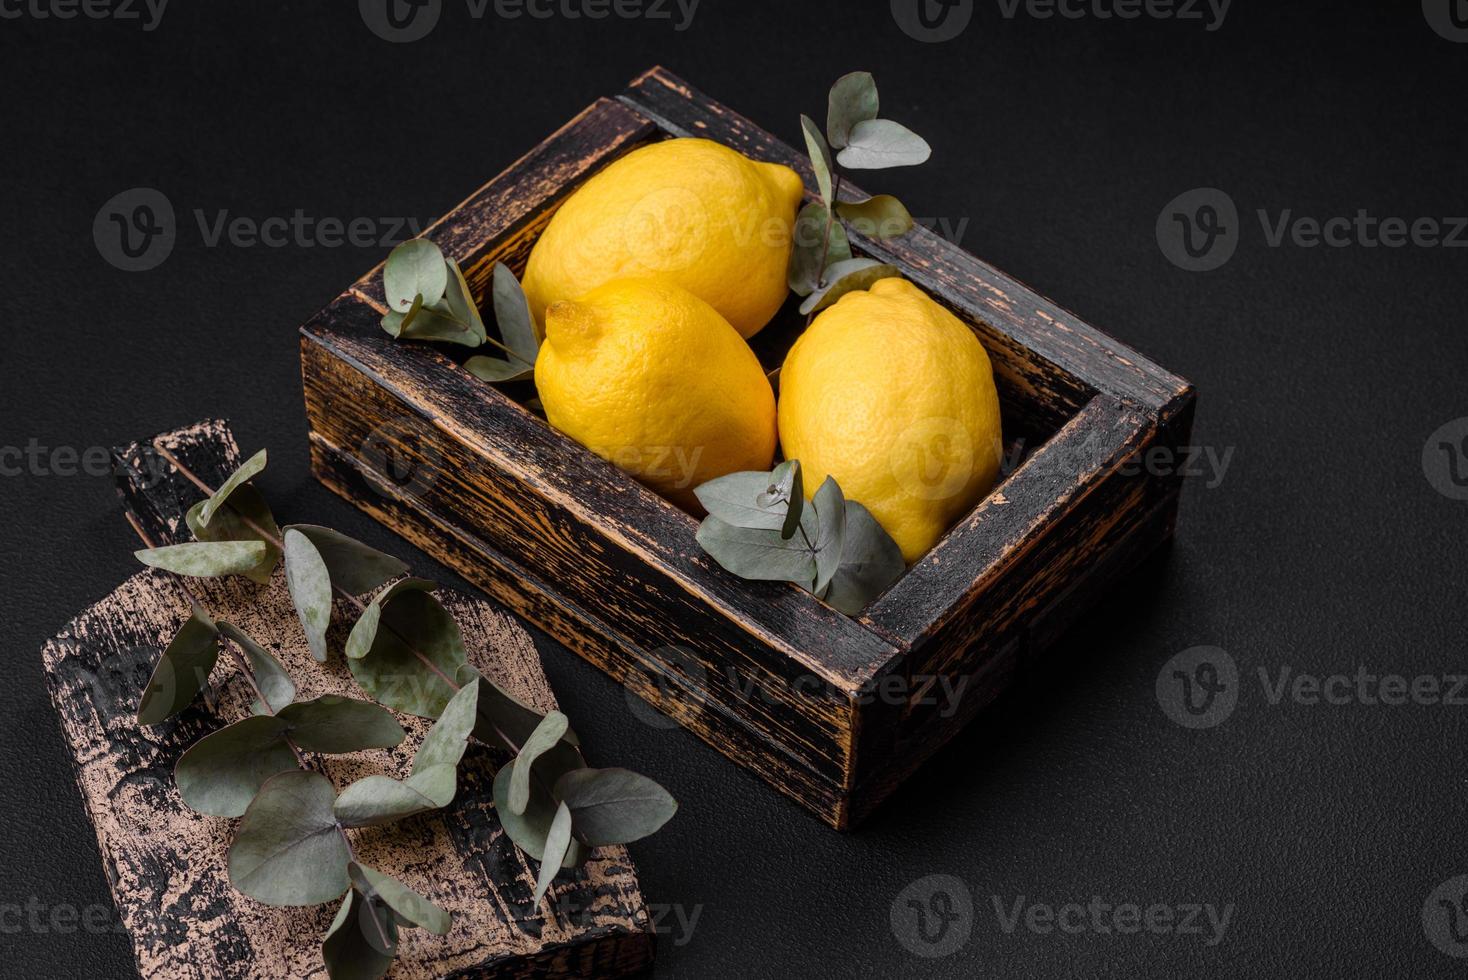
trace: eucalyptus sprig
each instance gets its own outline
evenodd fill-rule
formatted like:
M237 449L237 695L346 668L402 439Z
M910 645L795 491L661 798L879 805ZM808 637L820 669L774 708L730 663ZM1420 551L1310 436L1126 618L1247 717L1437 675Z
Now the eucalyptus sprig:
M154 446L180 473L209 495L186 514L195 541L139 550L139 561L184 577L244 576L266 582L283 557L287 584L314 658L324 661L331 655L327 636L338 599L358 610L344 650L353 678L376 703L330 696L297 703L295 684L275 656L232 624L214 620L185 584L193 609L158 661L138 706L139 723L154 726L184 711L205 688L222 650L227 649L256 696L251 715L200 739L181 756L174 775L184 802L201 813L242 819L228 858L230 881L242 892L270 905L303 906L343 900L323 943L323 959L332 978L381 977L395 959L400 928L420 927L441 935L451 927L448 913L394 879L357 861L347 829L387 824L453 803L459 765L471 736L511 755L495 776L492 793L503 827L518 847L541 865L534 897L539 904L559 870L584 864L594 847L632 842L656 831L676 812L677 803L657 782L624 769L590 769L566 717L556 710L542 716L469 665L461 632L426 580L407 578L403 562L330 528L298 524L279 528L253 480L267 465L263 450L244 464L215 491L167 450ZM406 734L387 708L435 719L405 780L373 774L340 789L307 762L307 753L333 754L396 746Z
M897 122L878 118L879 101L875 81L869 72L855 72L843 76L830 88L825 134L809 116L800 115L802 132L821 198L805 205L797 216L787 280L792 290L805 298L799 312L807 315L825 308L847 292L866 288L879 279L901 274L895 266L853 255L843 225L835 219L837 215L863 234L886 240L904 235L915 223L904 205L892 195L878 195L859 202L839 201L842 176L836 165L850 169L876 169L920 164L928 159L931 148L921 137Z
M785 460L771 472L749 471L733 473L702 484L693 491L708 513L697 532L696 540L723 568L745 579L791 581L844 613L855 615L900 577L905 566L899 547L863 505L845 497L835 479L826 477L807 506L799 460Z
M435 243L421 238L404 242L393 249L384 266L384 289L390 311L382 317L382 328L395 338L454 342L474 349L487 344L499 349L504 356L475 355L464 364L465 369L491 383L531 377L540 345L529 305L518 280L507 266L497 261L494 267L491 302L502 340L490 337L462 273L454 259L446 258Z

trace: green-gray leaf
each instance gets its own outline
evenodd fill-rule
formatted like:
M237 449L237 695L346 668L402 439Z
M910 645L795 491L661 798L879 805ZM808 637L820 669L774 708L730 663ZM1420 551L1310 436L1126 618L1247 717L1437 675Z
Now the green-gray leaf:
M735 575L752 580L792 581L804 585L813 581L816 573L815 556L803 542L784 538L778 529L745 528L732 525L711 515L703 521L696 534L697 541L718 564Z
M374 902L354 888L345 897L323 940L322 953L330 980L380 980L392 966L396 955L398 940L397 925L385 903Z
M878 93L873 77L869 72L859 71L843 75L831 88L828 99L827 135L831 146L838 149L845 147L849 141L851 128L858 123L876 118L879 107Z
M202 526L209 526L214 515L236 489L256 476L265 469L267 462L267 451L262 449L239 467L216 491L205 503L199 514L199 521Z
M159 658L139 702L137 717L139 724L149 726L161 723L188 707L206 683L217 661L219 650L217 628L202 610L194 608Z
M481 346L487 340L487 332L469 287L457 263L451 259L447 259L448 284L443 301L453 318L466 326L467 332L457 341L473 347Z
M676 813L678 805L671 795L655 781L643 775L621 768L595 769L586 768L566 773L556 783L554 793L573 813L576 837L590 846L630 843L656 832Z
M835 608L849 615L857 615L871 601L892 585L905 572L905 564L899 547L865 507L858 502L847 500L845 505L846 515L845 541L840 565L830 583L825 601Z
M432 767L442 766L457 767L467 747L467 740L473 731L477 716L477 709L481 687L471 683L461 686L425 737L415 756L412 770L414 774Z
M883 119L870 119L855 124L851 129L848 145L839 152L837 159L842 166L852 169L877 169L921 164L929 158L931 149L925 140L899 123Z
M241 647L246 657L256 682L269 705L263 704L257 699L252 704L252 711L256 714L271 714L290 704L295 696L296 689L288 674L276 658L236 626L222 620L217 624L221 633Z
M404 580L381 592L354 628L348 642L348 662L355 680L372 698L396 710L431 718L440 716L455 691L445 678L454 676L467 659L459 626L419 580ZM438 669L432 671L419 659L420 654Z
M405 736L405 732L392 714L381 706L370 702L328 695L309 701L294 703L277 712L276 716L298 747L304 750L332 754L348 753L369 749L395 747Z
M502 263L496 262L493 272L492 303L503 343L532 367L536 359L539 347L534 320L527 299L519 282L509 268Z
M861 202L840 202L837 206L837 213L853 226L857 232L868 237L889 239L901 236L912 229L914 222L906 207L896 198L890 195L878 195Z
M507 834L517 847L536 861L543 861L546 839L558 808L557 800L537 781L532 781L530 800L523 814L516 814L509 808L508 797L511 767L506 765L497 772L493 784L493 794L498 817ZM574 838L561 862L561 867L573 867L583 862L590 851Z
M830 149L815 122L803 113L800 117L802 130L808 153L821 195L821 199L829 206L832 201L832 172L833 166Z
M544 852L533 901L538 905L548 890L561 867L562 863L568 852L572 837L572 813L562 801L557 808L546 836Z
M378 588L407 571L408 566L399 559L371 547L362 542L329 528L303 524L288 525L287 530L294 530L307 537L316 548L328 568L331 585L355 596Z
M447 270L443 254L437 245L425 239L413 239L400 244L391 251L386 263L384 273L384 287L390 310L407 311L413 304L415 297L422 296L421 302L431 306L442 298L448 283Z
M253 798L271 776L298 768L298 761L283 737L284 725L276 718L265 714L246 718L202 738L181 755L176 767L175 781L184 802L198 812L221 817L237 817L245 813Z
M477 355L468 359L463 366L470 373L483 380L493 383L522 379L534 376L534 366L517 361L482 355Z
M759 471L744 471L728 474L703 483L694 489L695 496L710 515L735 527L776 530L784 527L789 508L784 501L774 500L761 505L760 500L780 472L778 467L774 473Z
M802 303L799 309L802 315L820 311L831 305L848 292L866 289L881 279L901 275L897 267L867 258L855 258L836 263L827 269L826 276L827 285L808 296Z
M349 868L349 873L358 888L382 900L402 920L425 929L434 935L447 935L452 925L451 916L444 910L412 889L393 878L364 865L353 863Z
M486 744L500 745L512 751L497 734L496 728L517 745L522 745L539 724L543 716L540 712L525 704L483 675L471 665L466 664L458 670L455 682L462 686L478 685L478 696L474 736ZM579 739L573 730L568 729L562 739L574 746L579 744Z
M528 804L532 766L539 757L558 743L567 730L568 722L566 716L558 711L552 711L544 717L537 727L522 745L521 750L512 763L512 774L509 796L510 808L517 814L523 813Z
M287 529L284 538L284 553L287 584L311 652L316 660L324 662L328 656L326 633L330 625L332 609L332 585L327 565L311 540L305 534L293 529Z
M812 503L818 519L818 532L814 542L816 574L812 591L819 593L825 590L840 564L844 539L846 515L845 501L842 492L834 479L828 475L815 494Z
M236 889L257 900L271 906L306 906L322 904L341 896L348 886L347 866L350 856L346 840L339 830L331 807L336 794L331 782L318 772L299 769L278 774L267 780L246 811L228 855L228 877Z
M420 769L403 782L384 775L372 775L356 781L345 788L337 799L334 808L335 817L346 827L376 826L447 806L453 799L456 792L456 769L449 765L438 765Z
M268 584L281 551L277 544L280 532L262 493L254 485L246 484L239 487L231 494L227 503L216 512L207 527L201 523L201 514L209 500L197 501L186 514L186 523L197 540L207 542L230 541L262 541L266 547L265 556L258 565L243 574L259 584Z
M825 243L828 209L823 201L810 201L801 209L794 226L792 251L787 273L788 284L793 291L802 296L808 295L820 286L823 268L852 257L846 232L840 222L831 222L829 246Z
M216 577L249 573L266 558L266 545L259 541L226 541L222 542L191 542L138 551L134 555L144 564L185 576L198 577Z
M798 460L787 460L777 466L770 476L770 486L756 500L757 505L763 507L781 504L787 509L780 529L782 538L792 538L802 519L804 506L803 473Z

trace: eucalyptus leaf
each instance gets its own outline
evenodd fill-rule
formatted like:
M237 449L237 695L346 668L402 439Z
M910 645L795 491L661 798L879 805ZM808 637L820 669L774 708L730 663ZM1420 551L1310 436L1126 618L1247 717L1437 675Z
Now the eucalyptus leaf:
M266 781L276 774L298 769L298 760L283 736L286 727L276 717L256 714L203 737L181 755L175 768L175 781L184 802L197 812L220 817L237 817L245 813L251 802Z
M267 552L263 541L223 541L219 542L191 542L138 551L134 554L143 564L185 576L196 577L216 577L247 574L265 559Z
M228 854L228 876L235 888L255 899L271 906L306 906L322 904L341 896L348 887L347 865L350 858L347 842L337 826L332 807L336 794L331 782L319 772L298 769L277 774L266 781L245 813Z
M252 711L256 714L271 714L290 704L294 700L296 688L287 672L277 659L249 636L231 623L220 621L217 626L221 634L238 645L243 651L256 682L268 704L263 704L257 699L252 704Z
M523 289L511 270L501 262L496 262L493 270L492 285L492 304L503 344L533 366L540 348L534 318Z
M401 882L372 868L354 862L349 867L349 874L358 888L370 895L380 899L403 920L422 928L435 935L446 935L453 925L449 913Z
M832 264L851 258L849 241L845 230L840 222L831 222L829 230L830 241L826 243L828 207L821 201L811 201L804 205L798 215L794 226L792 251L787 276L788 284L793 291L802 296L808 295L820 286L824 269Z
M330 695L325 695L309 701L293 703L278 711L276 717L285 727L285 732L302 750L332 754L349 753L369 749L394 747L403 740L406 734L392 713L381 706L370 702Z
M815 556L803 542L784 538L779 529L747 528L733 525L711 515L703 521L696 534L697 541L718 564L735 575L751 580L790 581L805 584L814 580L816 573Z
M262 493L254 485L246 484L239 487L231 494L226 506L221 507L207 526L201 523L201 513L209 500L200 500L186 514L186 523L197 540L207 542L230 541L259 541L265 544L265 557L253 568L242 574L261 585L270 583L275 565L282 553L277 543L280 533L269 507Z
M527 365L518 361L482 355L477 355L468 359L463 366L468 372L485 381L495 383L532 377L534 373L533 365Z
M755 529L782 530L786 525L789 509L787 502L782 499L762 500L773 484L782 478L783 463L772 473L757 471L744 471L728 474L703 483L694 489L695 496L709 514L732 526Z
M833 200L832 174L833 164L830 150L816 123L803 113L800 117L803 135L822 200L829 206Z
M310 651L316 660L324 662L328 656L326 633L330 625L332 609L332 584L327 565L311 539L296 529L286 529L284 537L284 553L286 578L290 595L305 633Z
M343 899L337 914L323 939L322 954L330 980L380 980L391 967L395 959L398 942L397 926L385 903L374 902L354 888Z
M800 313L804 315L819 311L831 305L848 292L866 289L881 279L901 275L897 267L867 258L853 258L835 264L826 270L827 285L809 295L800 306Z
M678 804L660 784L645 776L622 768L593 769L587 768L566 773L555 783L554 794L573 813L576 837L591 847L629 843L655 833L677 812Z
M901 236L912 229L914 222L906 207L896 198L890 195L878 195L861 202L841 202L837 204L837 213L861 234L886 240Z
M476 331L474 318L450 305L450 301L446 297L433 306L422 307L410 319L403 313L390 313L385 315L382 321L384 330L395 337L408 340L439 341L457 343L476 348L484 341L482 335Z
M543 718L537 727L522 745L521 750L512 763L512 775L509 794L510 808L517 813L523 813L528 803L531 771L536 759L556 745L567 730L568 724L566 716L558 711L552 711Z
M415 774L426 769L439 766L457 767L467 747L467 740L473 731L477 716L477 709L481 687L477 684L464 684L451 699L425 737L415 755L412 771Z
M172 717L189 706L207 682L218 658L219 642L215 625L203 611L195 607L161 654L140 699L137 714L138 723L145 726L156 725Z
M392 315L397 317L395 328L390 331L394 337L399 336L405 331L410 331L414 323L424 308L424 297L420 294L414 296L409 308L404 312Z
M338 797L333 808L336 817L344 827L361 827L381 825L444 807L451 803L456 792L456 769L450 765L437 765L418 770L404 782L384 775L370 775L347 786Z
M375 599L354 628L348 642L348 662L355 680L372 698L396 710L430 718L439 717L455 692L448 681L467 660L460 628L435 597L423 588L422 580L406 580L389 587ZM431 662L436 670L426 667L419 655Z
M239 467L216 491L205 503L199 514L199 523L203 526L208 526L217 512L228 500L233 492L263 471L267 464L267 451L262 449Z
M397 558L373 548L362 542L329 528L314 525L292 524L286 528L306 536L316 548L328 569L332 586L355 596L378 588L408 571L408 566Z
M770 486L756 501L759 506L782 504L786 507L785 517L780 529L782 538L790 539L799 527L803 516L804 504L803 473L798 460L787 460L777 466L770 476Z
M815 494L812 503L818 519L818 533L813 543L815 554L816 574L812 592L821 593L827 588L841 561L845 530L846 512L844 496L835 480L828 475Z
M859 71L844 75L832 86L828 98L827 133L831 147L839 149L847 145L852 127L858 123L876 118L879 106L878 93L873 77L869 72Z
M837 159L841 166L851 169L877 169L921 164L929 158L931 149L925 140L900 124L887 119L869 119L856 123L850 130L848 145L839 152Z
M443 298L448 282L447 270L443 254L436 244L421 238L403 242L394 248L387 259L384 270L384 288L390 310L407 311L419 296L422 304L431 305Z
M482 345L487 340L487 332L477 306L473 300L472 293L457 263L451 259L447 259L448 285L444 295L443 303L450 315L457 321L465 325L467 332L458 342L474 347Z
M501 732L518 746L522 745L543 719L542 713L527 705L483 675L471 665L466 664L458 670L455 682L462 686L476 684L478 690L474 736L487 745L504 745L497 731ZM562 739L574 746L579 745L579 739L574 730L568 728Z
M538 905L548 890L561 867L562 862L567 855L572 840L572 815L565 802L559 803L546 836L544 851L534 896L534 902Z
M845 503L846 516L845 539L840 564L830 583L825 599L828 604L849 615L857 615L869 603L893 584L905 571L905 563L899 547L864 505L848 499Z
M516 814L509 808L508 799L511 771L508 765L502 767L496 774L493 785L493 793L497 815L506 833L518 848L536 861L544 861L546 840L559 805L550 792L537 782L532 781L530 800L523 814ZM590 852L574 836L561 862L563 868L573 867L583 862Z

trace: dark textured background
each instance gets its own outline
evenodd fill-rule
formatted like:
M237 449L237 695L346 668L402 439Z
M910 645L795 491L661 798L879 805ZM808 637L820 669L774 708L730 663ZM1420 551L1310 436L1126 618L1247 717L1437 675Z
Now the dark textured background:
M171 5L154 32L120 21L0 19L0 260L0 446L106 446L211 415L230 416L246 450L268 445L273 467L262 483L282 516L331 524L407 555L411 552L309 479L294 327L380 256L379 249L205 247L191 214L437 217L583 107L660 62L794 144L799 110L820 115L829 82L852 67L876 72L887 112L930 138L932 162L861 182L900 195L916 214L967 222L962 244L1195 382L1201 393L1195 441L1234 456L1222 482L1187 481L1178 542L1067 637L1053 671L1002 703L930 763L858 833L837 835L684 733L651 729L631 715L622 690L553 644L541 642L551 680L599 760L629 763L662 779L684 803L678 820L634 851L649 901L700 910L693 934L663 937L658 977L1452 976L1463 970L1424 935L1423 902L1439 883L1465 872L1465 707L1269 704L1256 670L1442 675L1464 670L1465 503L1435 493L1423 475L1421 448L1438 425L1468 414L1465 251L1446 248L1269 248L1253 214L1448 216L1468 212L1461 181L1468 46L1435 35L1417 5L1236 2L1216 32L1195 21L1004 18L996 0L978 0L968 30L948 43L919 43L899 31L886 3L702 1L688 31L659 20L471 20L456 0L431 38L406 46L375 39L350 3L236 1ZM39 645L137 566L106 478L30 473L0 478L0 554L5 555L0 722L0 973L17 976L127 976L133 967L124 935L32 931L4 906L83 907L110 900L40 674ZM1196 936L1004 932L993 900L1234 904L1229 931L1215 947ZM1153 235L1159 209L1179 192L1208 184L1228 191L1244 216L1239 251L1220 271L1189 274L1166 262ZM92 217L113 194L141 184L163 190L180 214L179 246L158 270L128 275L104 263L92 241ZM1238 709L1219 727L1192 732L1168 721L1153 694L1158 671L1173 653L1204 643L1229 650L1244 676ZM918 959L895 936L888 913L904 886L934 872L960 877L975 901L971 940L946 959ZM455 581L415 553L415 568Z

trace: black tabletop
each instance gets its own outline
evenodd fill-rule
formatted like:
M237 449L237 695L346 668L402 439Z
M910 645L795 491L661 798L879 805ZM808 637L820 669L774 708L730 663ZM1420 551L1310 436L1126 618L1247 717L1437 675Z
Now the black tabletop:
M0 973L21 977L128 976L134 968L42 679L40 644L138 567L97 449L209 416L230 417L245 449L271 449L264 487L282 516L333 525L411 558L417 571L459 582L309 478L295 327L384 254L381 243L444 212L597 97L659 62L797 146L801 110L820 118L831 81L857 67L875 72L885 112L930 140L931 162L860 181L900 196L921 219L1197 384L1201 394L1175 546L1130 578L1063 640L1049 669L995 707L927 764L858 832L837 834L684 732L646 724L619 687L543 636L537 638L557 694L596 755L652 773L683 801L677 820L633 851L646 895L662 919L657 977L1450 976L1468 957L1465 738L1468 733L1464 520L1468 512L1467 200L1462 192L1468 8L1461 0L1368 5L1160 0L987 0L761 3L731 0L444 0L390 23L377 3L0 0L1 157L0 554L4 556L0 722ZM1182 711L1172 674L1208 662L1233 695L1204 717ZM174 213L172 248L124 250L110 213L146 217Z

